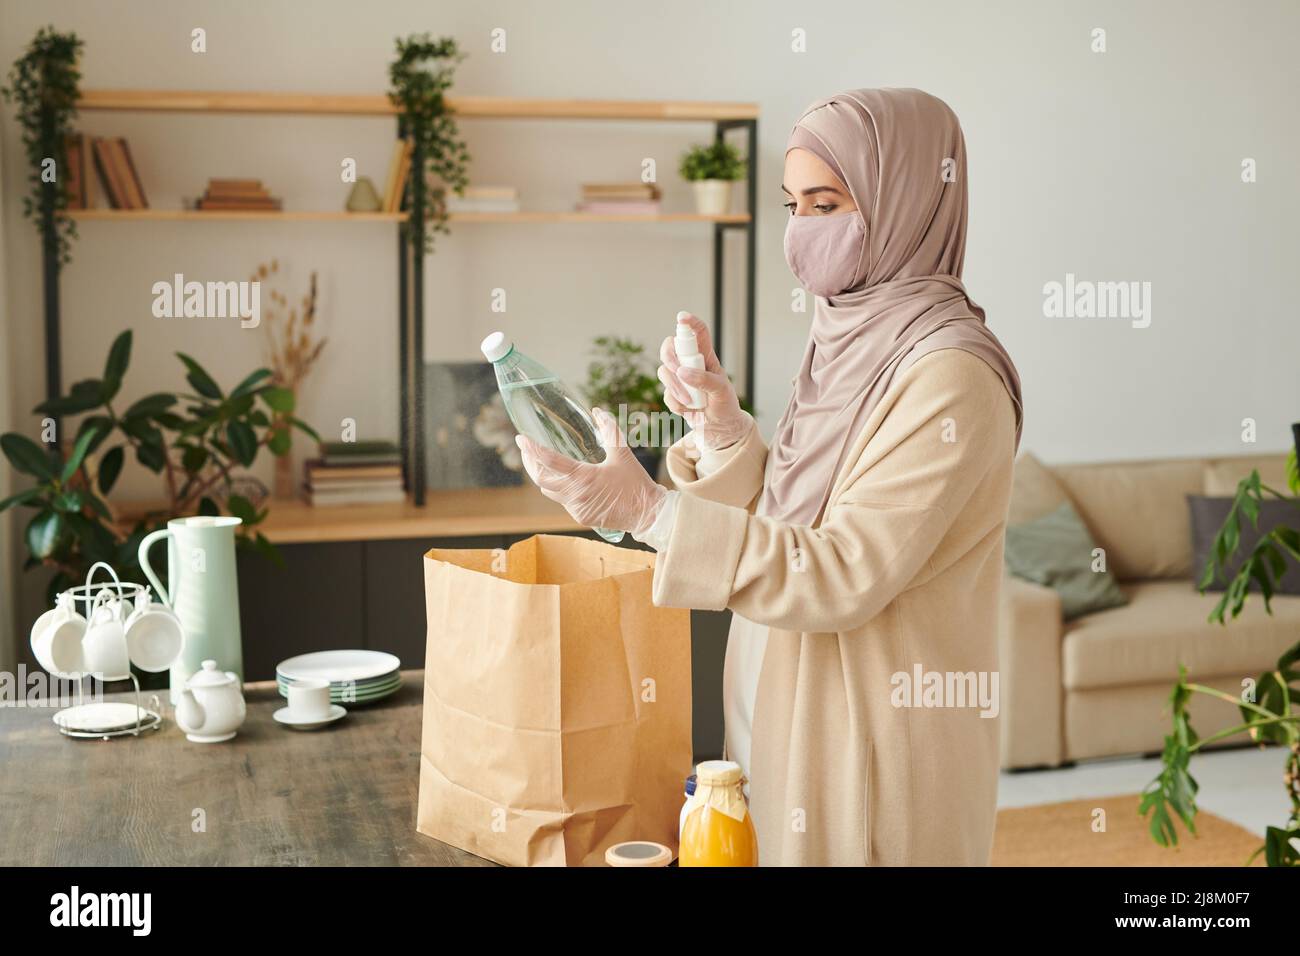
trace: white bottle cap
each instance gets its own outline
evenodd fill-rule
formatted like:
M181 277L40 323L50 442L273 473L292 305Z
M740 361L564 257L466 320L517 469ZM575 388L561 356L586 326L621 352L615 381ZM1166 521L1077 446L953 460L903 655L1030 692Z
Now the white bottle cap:
M487 336L481 343L481 351L489 361L496 362L505 357L513 349L513 342L506 338L503 332L495 331Z

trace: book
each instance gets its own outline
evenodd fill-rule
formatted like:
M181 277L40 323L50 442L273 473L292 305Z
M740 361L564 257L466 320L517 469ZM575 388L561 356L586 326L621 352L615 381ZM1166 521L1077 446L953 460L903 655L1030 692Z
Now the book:
M448 212L455 213L473 213L477 212L496 213L507 213L518 212L520 208L518 200L466 199L452 195L447 198L446 204Z
M131 203L131 208L147 209L149 206L143 186L126 140L119 137L114 142L114 150L117 155L123 170L122 178L124 179Z
M305 490L309 504L316 506L336 506L358 504L399 503L405 500L405 493L401 487L387 488L329 491L306 488Z
M117 172L108 141L101 137L94 137L92 142L95 164L111 208L116 209L124 209L129 208L125 197L124 190L117 177Z
M641 200L614 201L610 200L578 202L575 207L578 212L594 214L619 215L654 215L660 213L660 205L659 201Z
M382 481L396 479L401 480L401 470L399 465L339 465L329 466L320 460L306 462L306 469L309 480L322 482L351 481Z
M387 453L399 455L401 450L396 443L390 440L376 440L346 442L342 441L320 442L319 447L323 456L373 455Z
M590 184L582 184L581 189L583 200L618 199L639 200L660 199L660 191L654 183L634 183Z
M406 147L406 139L399 138L394 141L390 156L387 172L384 182L384 190L381 196L381 211L388 211L395 186L396 179L401 159Z
M413 155L413 142L408 139L403 141L403 147L393 185L393 191L387 198L387 203L384 211L391 212L401 211L406 184L410 174Z
M78 134L72 134L65 138L65 162L64 179L67 204L68 208L77 209L86 209L86 176L84 146L85 147L84 137Z
M210 198L205 196L198 201L197 208L201 210L245 210L249 211L266 210L279 210L283 207L280 199L240 199Z
M466 186L458 198L465 200L483 200L514 201L518 199L518 189L513 186Z

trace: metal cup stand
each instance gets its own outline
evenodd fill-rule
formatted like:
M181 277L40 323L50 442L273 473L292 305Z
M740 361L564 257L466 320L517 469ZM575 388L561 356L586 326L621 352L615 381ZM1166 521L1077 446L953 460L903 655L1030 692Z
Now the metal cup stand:
M69 721L75 722L75 711L85 704L85 678L94 676L87 674L66 675L75 679L78 703L57 713L53 719L61 734L69 737L91 739L95 738L106 739L128 735L137 737L144 731L159 729L162 723L160 698L152 694L149 702L152 709L141 706L141 689L134 673L129 673L125 676L100 677L102 685L130 681L134 689L136 720L135 725L113 730L86 731L67 727ZM74 602L83 601L85 619L90 623L99 593L110 588L107 584L93 585L92 580L97 569L104 568L112 577L117 600L133 605L137 594L148 591L149 587L129 582L122 583L110 565L98 561L89 569L85 584L74 586L61 593L57 597L69 596Z

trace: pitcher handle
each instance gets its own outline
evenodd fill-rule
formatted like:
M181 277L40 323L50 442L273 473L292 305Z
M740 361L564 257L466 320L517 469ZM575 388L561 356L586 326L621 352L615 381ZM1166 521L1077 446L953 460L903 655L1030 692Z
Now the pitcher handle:
M148 560L148 553L153 544L162 539L169 537L172 533L170 529L164 528L146 535L140 544L138 551L138 560L147 578L163 603L168 607L172 607L172 601L168 593L154 572Z

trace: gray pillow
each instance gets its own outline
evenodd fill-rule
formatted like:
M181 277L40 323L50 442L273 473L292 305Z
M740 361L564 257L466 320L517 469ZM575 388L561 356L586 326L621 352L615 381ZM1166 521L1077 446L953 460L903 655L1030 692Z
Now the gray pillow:
M1093 551L1096 545L1071 503L1065 502L1049 513L1026 523L1008 526L1006 532L1005 559L1008 570L1017 577L1052 588L1060 594L1064 619L1069 620L1084 614L1126 604L1127 600L1109 571L1092 571Z
M1219 497L1187 495L1191 526L1192 564L1192 584L1198 586L1208 559L1213 552L1214 539L1229 514L1234 499L1230 497ZM1290 502L1276 499L1266 499L1261 502L1258 518L1258 531L1247 518L1240 523L1240 540L1236 554L1223 578L1211 584L1206 591L1222 592L1263 535L1280 525L1295 528L1300 526L1300 509ZM1294 558L1280 549L1288 563L1288 569L1280 579L1275 579L1275 593L1300 595L1300 570Z

